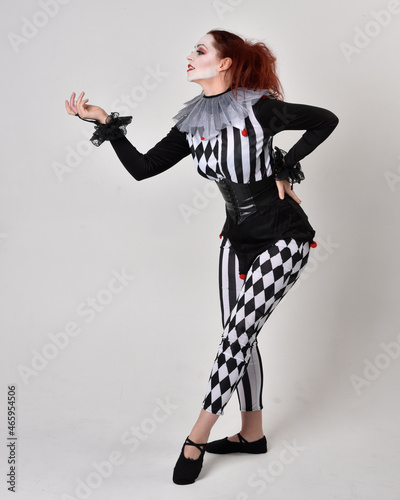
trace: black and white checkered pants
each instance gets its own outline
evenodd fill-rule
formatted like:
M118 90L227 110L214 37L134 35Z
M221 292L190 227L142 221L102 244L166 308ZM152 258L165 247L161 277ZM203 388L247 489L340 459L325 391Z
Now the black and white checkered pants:
M220 262L220 295L224 332L210 376L207 392L203 404L204 410L220 415L235 390L237 390L241 411L253 411L262 409L262 394L263 376L261 358L257 343L258 334L271 313L297 280L308 259L310 245L291 239L281 240L257 257L253 263L244 281L239 278L237 257L228 239L224 238L221 245Z

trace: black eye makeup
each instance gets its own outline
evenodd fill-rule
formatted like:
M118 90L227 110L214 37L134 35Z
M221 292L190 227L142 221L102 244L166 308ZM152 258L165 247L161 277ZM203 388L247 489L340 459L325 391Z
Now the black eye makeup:
M206 54L207 50L204 50L203 48L203 44L199 44L194 47L196 52L198 53L196 54L202 55ZM204 47L205 49L205 46Z

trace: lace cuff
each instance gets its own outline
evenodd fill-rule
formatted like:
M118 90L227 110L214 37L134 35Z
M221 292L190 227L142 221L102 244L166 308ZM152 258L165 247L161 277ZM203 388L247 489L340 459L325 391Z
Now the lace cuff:
M287 153L276 146L273 155L273 160L274 174L275 180L288 180L291 184L292 189L294 183L299 183L305 179L305 175L301 169L300 163L298 161L294 166L288 167L284 162L284 154Z
M132 122L132 116L124 117L120 117L118 112L112 112L107 118L105 124L102 124L95 120L84 119L80 118L84 121L95 123L95 131L93 135L90 140L98 148L103 142L107 140L111 141L122 137L126 135L127 131L126 126Z

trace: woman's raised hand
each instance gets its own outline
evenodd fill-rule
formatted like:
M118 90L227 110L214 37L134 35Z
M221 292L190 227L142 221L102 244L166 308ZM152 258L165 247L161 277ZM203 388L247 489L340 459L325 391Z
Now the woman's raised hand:
M108 114L101 108L97 106L87 104L90 99L83 99L85 93L82 91L75 103L76 94L72 93L70 101L65 100L65 106L68 113L69 114L74 116L78 114L80 118L87 119L92 119L104 124L108 116Z

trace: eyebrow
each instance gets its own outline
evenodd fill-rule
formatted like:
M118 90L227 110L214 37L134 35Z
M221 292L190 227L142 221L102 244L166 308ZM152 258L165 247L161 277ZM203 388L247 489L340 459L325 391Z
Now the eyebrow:
M199 45L195 45L194 48L197 48L201 46L205 47L207 50L207 47L203 44L197 44Z

